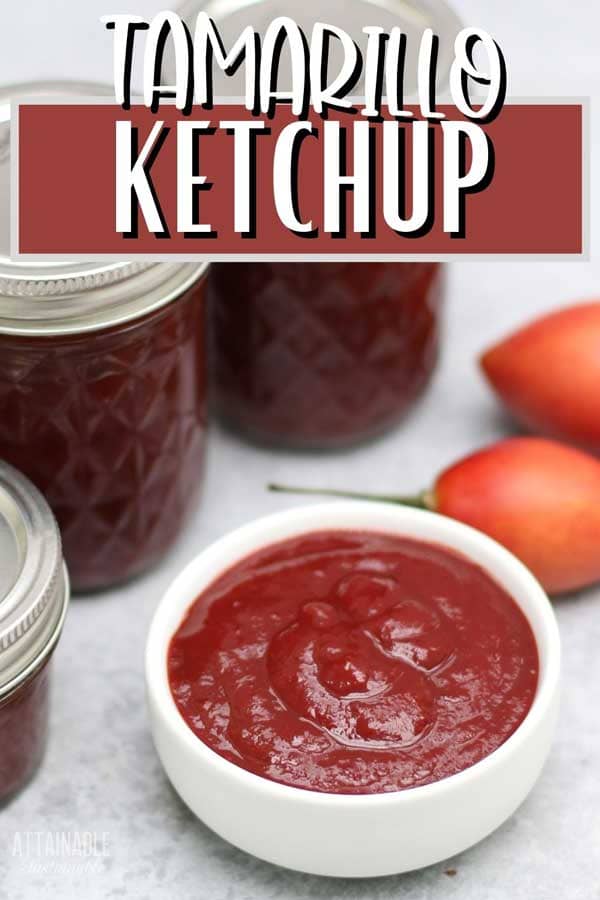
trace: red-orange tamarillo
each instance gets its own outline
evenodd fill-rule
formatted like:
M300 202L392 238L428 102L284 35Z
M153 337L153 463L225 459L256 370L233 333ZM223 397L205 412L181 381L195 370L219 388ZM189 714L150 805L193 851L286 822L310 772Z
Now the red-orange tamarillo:
M530 324L488 350L481 358L481 366L489 382L505 406L517 421L534 431L600 450L600 301L581 304L548 315Z
M467 523L496 539L522 560L538 578L547 591L554 594L578 589L600 580L600 461L584 452L547 439L522 437L505 440L466 457L441 473L431 489L413 497L407 497L328 490L291 489L278 485L270 485L271 490L333 495L419 506Z

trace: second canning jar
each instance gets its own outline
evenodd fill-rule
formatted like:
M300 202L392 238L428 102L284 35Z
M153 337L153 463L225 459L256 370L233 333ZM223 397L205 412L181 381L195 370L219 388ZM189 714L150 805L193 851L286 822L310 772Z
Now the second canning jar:
M442 267L433 263L304 263L271 263L217 264L212 267L209 287L213 351L212 356L216 403L223 418L258 440L290 446L334 448L369 438L396 424L426 386L438 356L440 312L444 283Z
M205 303L206 264L168 264L63 262L42 263L9 260L9 120L0 123L0 457L19 468L45 495L58 521L73 587L78 590L103 588L136 575L157 561L177 536L196 499L202 477L206 420ZM91 89L67 84L45 87L40 93L90 93ZM12 94L30 95L31 90L22 86Z
M0 460L0 807L10 800L32 777L43 756L47 738L51 658L62 631L69 598L69 581L62 557L59 532L48 505L35 487L17 471Z
M209 281L212 364L217 412L232 426L261 441L295 447L333 448L348 445L375 436L397 423L425 387L435 366L439 346L440 316L444 290L444 267L435 263L353 262L328 263L307 262L227 263L212 265ZM460 28L459 20L443 0L343 0L325 8L296 0L213 0L209 3L187 0L180 12L193 31L196 15L203 9L215 20L226 48L231 48L244 27L250 24L261 32L275 16L291 16L309 36L315 21L325 21L349 32L365 55L364 26L399 27L407 34L405 95L408 102L414 94L418 47L423 30L429 26L441 39L437 64L438 84L442 92L446 85L455 35ZM243 95L243 71L231 76L215 72L214 96ZM279 67L280 89L285 89L289 73L284 54ZM340 70L339 48L332 44L330 60L331 72ZM359 82L352 93L359 96L363 85Z

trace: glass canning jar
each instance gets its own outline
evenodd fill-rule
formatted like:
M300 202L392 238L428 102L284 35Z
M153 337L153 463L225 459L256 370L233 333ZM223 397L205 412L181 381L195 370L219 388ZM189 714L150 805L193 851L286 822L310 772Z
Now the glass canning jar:
M175 539L195 501L202 478L206 416L205 342L204 337L206 264L157 264L122 262L28 262L9 259L9 124L7 111L0 132L0 456L21 469L45 495L59 523L73 587L78 590L101 589L140 573L158 560ZM39 94L99 93L86 85L35 85ZM0 94L0 110L12 94L32 96L32 86L21 86Z
M50 659L61 633L69 598L68 580L62 557L58 528L47 503L34 486L12 467L0 461L0 806L20 790L35 772L43 755L47 736Z
M219 412L229 422L259 440L293 446L338 447L372 437L397 423L427 385L438 355L440 312L444 281L442 267L434 263L283 263L215 264L209 282L215 398Z
M300 262L223 263L212 266L209 279L211 347L216 409L227 422L260 441L296 447L335 448L376 436L398 422L424 389L435 366L440 336L440 314L445 282L443 266L427 262ZM349 32L365 56L366 44L365 26L400 27L407 37L404 92L407 103L415 100L418 46L424 29L431 28L440 38L437 66L438 98L445 97L455 38L462 25L445 0L335 0L324 9L298 0L187 0L179 12L192 28L198 11L204 10L213 17L228 51L247 24L261 31L277 16L291 16L309 36L316 21L324 21ZM245 93L243 64L235 74L214 71L214 96L241 96ZM278 89L286 90L290 76L287 54L282 54L278 71ZM341 63L339 43L330 42L329 70L338 73ZM359 98L364 87L360 79L352 91Z

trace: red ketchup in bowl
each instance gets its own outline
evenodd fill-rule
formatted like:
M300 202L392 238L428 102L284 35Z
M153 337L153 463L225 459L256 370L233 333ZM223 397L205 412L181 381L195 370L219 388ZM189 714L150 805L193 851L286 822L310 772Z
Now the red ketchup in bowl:
M334 531L311 533L268 546L234 565L195 600L172 638L168 654L168 675L173 698L184 720L196 736L222 757L253 773L287 785L328 793L363 794L396 791L434 782L464 770L494 751L516 730L528 712L536 692L539 664L535 639L527 619L511 596L479 566L447 548L383 533Z

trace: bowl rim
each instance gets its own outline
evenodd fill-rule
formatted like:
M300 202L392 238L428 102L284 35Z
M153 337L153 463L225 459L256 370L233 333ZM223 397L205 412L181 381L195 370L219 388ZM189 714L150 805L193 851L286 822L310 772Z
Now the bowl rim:
M307 503L257 518L227 533L209 545L190 561L168 586L155 610L148 633L145 651L145 676L147 696L173 737L223 777L259 794L291 803L342 808L376 808L396 804L408 805L464 788L491 772L520 751L551 710L557 695L560 677L561 646L557 621L549 598L530 570L498 542L472 527L434 512L371 501L343 500L325 503ZM468 768L434 782L396 791L359 794L331 793L279 783L249 771L221 756L195 735L178 710L170 689L167 667L167 650L175 630L166 623L174 600L182 595L189 579L213 565L217 558L228 555L234 546L249 541L254 547L232 554L207 581L207 586L239 561L257 550L298 535L331 530L359 530L387 533L435 544L457 552L481 567L504 587L504 580L492 566L479 560L461 546L460 542L473 544L492 556L497 564L511 570L541 615L537 626L533 623L517 598L509 592L526 616L534 635L540 658L540 668L536 693L527 714L517 728L499 747ZM410 532L411 521L456 538L456 545L433 534L430 539ZM279 538L261 539L261 534L283 525L288 530ZM194 597L178 609L177 619L179 623L193 602ZM339 518L339 524L319 525L319 519ZM545 641L545 661L540 655L541 643ZM392 519L398 520L397 529L390 527ZM356 517L366 519L361 523L350 521ZM382 524L376 525L375 517L381 517Z

